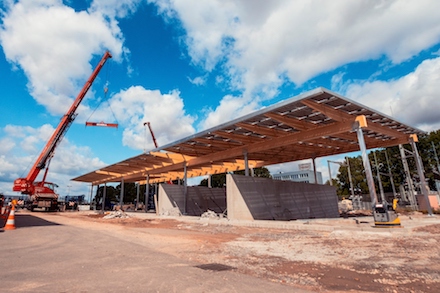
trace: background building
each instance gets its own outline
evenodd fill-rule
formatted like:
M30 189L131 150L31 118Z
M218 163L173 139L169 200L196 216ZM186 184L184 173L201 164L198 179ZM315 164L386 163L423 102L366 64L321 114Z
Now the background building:
M316 172L317 182L315 182L314 171L312 170L302 170L298 171L289 172L274 174L272 175L273 179L278 180L283 180L287 181L288 180L296 182L315 183L319 184L323 184L322 176L322 172Z

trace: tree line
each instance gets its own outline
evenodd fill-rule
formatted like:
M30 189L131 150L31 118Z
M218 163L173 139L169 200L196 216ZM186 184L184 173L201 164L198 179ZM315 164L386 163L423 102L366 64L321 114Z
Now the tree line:
M396 192L399 192L400 185L406 188L406 177L400 151L398 146L393 146L372 151L368 154L376 188L379 188L378 175L379 174L384 193L389 193L393 192L393 184ZM340 198L347 197L351 194L348 166L350 166L350 172L355 193L364 194L369 194L368 186L361 155L354 157L347 157L339 168L337 177L332 180L332 185L337 187L337 193ZM417 146L419 154L422 160L428 185L431 190L437 190L435 180L440 180L438 157L440 153L440 129L422 136L419 136ZM410 175L416 186L421 182L417 172L415 159L411 154L413 151L410 144L402 145L406 150L408 166L410 170Z

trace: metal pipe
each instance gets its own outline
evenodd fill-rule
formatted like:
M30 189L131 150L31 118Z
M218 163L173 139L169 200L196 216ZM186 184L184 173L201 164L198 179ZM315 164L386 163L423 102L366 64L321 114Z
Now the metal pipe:
M372 207L374 208L374 207L378 201L375 188L373 177L370 164L366 150L366 147L361 127L357 127L356 131L359 144L362 156L364 168L365 170L367 181L368 186L372 203Z

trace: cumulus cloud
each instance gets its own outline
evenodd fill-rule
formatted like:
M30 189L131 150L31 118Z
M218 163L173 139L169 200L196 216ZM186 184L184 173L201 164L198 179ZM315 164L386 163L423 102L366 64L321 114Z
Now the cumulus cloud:
M200 124L198 128L202 130L219 125L234 119L242 116L248 114L256 109L258 105L255 100L250 100L246 97L238 97L227 95L220 101L220 105L214 110L210 109L206 109L207 114L204 120Z
M261 84L271 84L280 85L283 73L296 84L300 84L320 73L325 72L354 61L367 60L385 55L395 63L405 60L437 42L440 35L440 25L437 12L440 7L440 3L424 0L415 2L399 1L374 2L368 1L283 1L209 0L201 2L196 0L153 0L165 16L179 18L186 31L186 42L190 56L196 64L202 64L208 71L223 61L229 73L235 76L236 86L249 91Z
M89 12L84 11L78 12L57 0L23 0L19 2L10 2L5 11L2 19L3 23L0 29L0 42L7 60L16 67L22 69L28 78L28 87L31 94L38 103L42 105L53 115L59 115L64 114L79 90L92 71L90 61L93 55L101 56L105 50L110 50L116 60L120 59L123 53L123 38L119 28L103 14L97 11Z
M109 19L113 20L117 18L124 18L130 15L136 11L138 7L142 0L94 0L91 5L89 10L93 12L97 12L106 15Z
M115 110L115 114L118 120L124 124L123 140L123 144L134 149L152 149L154 146L150 133L144 126L144 122L150 122L158 144L161 146L194 133L195 131L192 125L195 118L189 115L185 114L184 104L179 91L174 91L164 94L157 90L148 90L140 86L133 86L126 90L123 90L113 96L110 101L111 108ZM130 107L125 106L130 104Z
M0 190L12 191L12 187L11 182L18 178L27 176L27 174L54 130L51 125L46 124L37 128L27 126L7 125L0 131L7 136L0 141L1 146L0 151ZM65 137L57 148L55 155L52 159L50 165L50 171L47 180L57 183L60 182L68 182L73 177L90 171L90 168L95 169L102 168L105 164L99 158L95 157L90 148L73 144ZM41 180L44 171L41 171L37 180ZM65 192L66 186L60 187L60 191ZM82 189L78 185L77 190Z
M188 77L188 80L193 84L199 86L203 85L207 82L206 81L207 76L199 76L197 77L196 77L192 79Z
M437 43L440 37L440 23L438 19L439 2L424 0L415 2L407 1L346 1L342 0L330 1L299 1L277 0L273 1L257 0L253 1L241 0L149 0L157 5L161 14L168 19L178 19L186 32L185 39L188 53L194 63L208 71L217 68L223 70L224 80L228 80L232 89L241 91L243 95L257 99L269 99L276 95L281 85L291 82L298 86L318 75L352 62L365 61L384 57L392 63L396 64L409 59L423 50ZM217 109L211 109L219 114L224 103L230 102L230 97L225 97Z
M354 82L349 80L342 83L339 91L349 98L377 110L394 117L400 121L415 127L418 127L426 131L432 131L440 128L440 120L438 112L440 108L440 100L438 96L438 86L440 79L440 57L437 58L425 60L412 72L400 78L388 81L372 81Z

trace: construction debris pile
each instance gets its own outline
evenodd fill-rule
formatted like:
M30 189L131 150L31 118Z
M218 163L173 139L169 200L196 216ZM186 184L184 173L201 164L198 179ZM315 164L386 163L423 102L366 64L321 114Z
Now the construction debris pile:
M165 210L161 210L163 211L159 214L162 216L167 216L178 217L182 216L181 212L180 212L179 208L176 207L171 209Z
M225 215L223 213L219 214L215 213L214 211L208 210L200 216L202 217L200 218L215 219L220 219L225 218Z
M117 210L109 213L102 218L106 219L121 218L130 218L130 216L128 214L121 210Z

